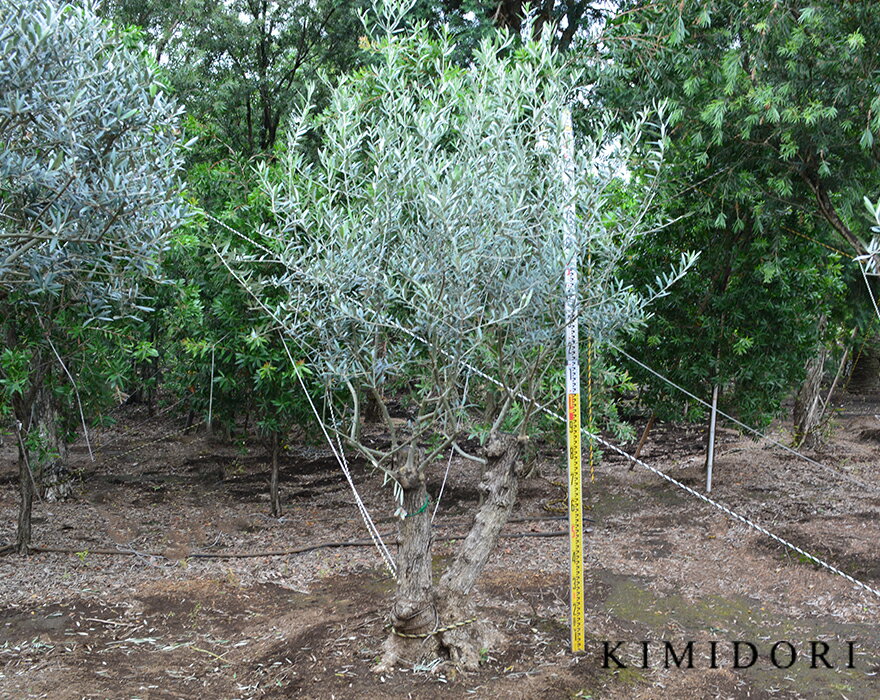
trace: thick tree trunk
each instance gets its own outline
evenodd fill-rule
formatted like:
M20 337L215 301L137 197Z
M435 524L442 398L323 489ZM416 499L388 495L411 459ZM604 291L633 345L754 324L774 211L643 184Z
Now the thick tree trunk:
M436 649L436 642L430 633L437 627L437 615L432 581L431 532L430 511L423 507L428 498L420 451L412 446L399 460L402 464L395 471L395 476L403 490L403 507L405 515L398 528L397 583L391 617L392 633L384 643L382 659L375 670L379 672L391 670L401 659L421 656Z
M374 424L382 421L383 417L381 407L379 401L370 393L366 393L363 400L363 418L365 423L370 424Z
M279 489L279 464L280 438L278 432L273 432L271 439L271 463L270 492L271 512L272 516L277 518L281 517L282 511Z
M432 598L431 532L430 513L426 506L428 498L423 469L420 465L421 453L415 448L410 448L402 467L397 470L397 478L404 490L403 507L405 515L399 526L399 547L398 554L399 564L397 589L392 614L392 621L395 631L416 634L433 629L436 619Z
M827 349L822 345L817 350L816 356L808 360L806 364L806 376L795 398L793 409L794 439L795 447L817 448L821 443L821 438L818 429L822 423L823 408L820 395L822 382L827 354Z
M496 435L491 438L486 449L487 463L483 479L479 487L484 494L484 505L477 511L474 521L454 561L439 582L442 595L465 597L471 590L489 558L502 528L507 521L517 496L521 443L513 435Z
M479 487L484 499L454 561L435 588L432 583L431 530L423 472L417 467L418 459L412 454L405 467L398 470L397 476L404 490L404 508L408 514L399 528L398 573L397 591L392 616L392 634L385 642L382 659L375 671L387 671L403 659L409 663L418 658L445 653L454 664L465 669L478 668L482 649L497 648L502 638L494 627L473 619L469 595L488 561L516 500L520 475L522 443L512 435L491 437L486 452L488 463Z
M464 622L472 617L473 610L469 595L493 552L502 529L509 518L516 501L521 464L522 442L512 435L492 435L486 449L487 466L479 489L485 494L483 503L477 512L474 522L455 559L439 581L438 612L445 627ZM481 650L497 648L503 639L502 634L486 623L477 621L442 632L439 639L441 647L455 664L467 670L475 670L480 664Z

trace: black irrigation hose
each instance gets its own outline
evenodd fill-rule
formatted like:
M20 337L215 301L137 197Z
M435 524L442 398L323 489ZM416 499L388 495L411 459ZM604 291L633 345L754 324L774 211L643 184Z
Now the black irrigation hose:
M375 545L370 539L329 542L298 548L260 552L235 552L195 553L181 557L181 559L224 559L269 557L295 555L328 548L357 547ZM66 547L55 547L29 546L29 553L61 553L78 554L85 552L89 555L112 555L153 557L171 560L170 558L162 554L122 549L78 549ZM569 530L560 531L515 533L501 534L498 539L508 539L533 537L550 538L569 536ZM465 539L466 535L444 535L433 538L434 542L460 540ZM14 551L14 545L0 546L0 554ZM391 544L400 544L396 539Z

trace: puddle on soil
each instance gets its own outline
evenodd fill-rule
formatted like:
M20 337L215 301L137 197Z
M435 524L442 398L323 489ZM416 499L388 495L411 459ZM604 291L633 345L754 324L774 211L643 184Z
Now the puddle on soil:
M717 640L718 666L745 678L754 688L763 688L770 692L784 691L808 694L812 697L825 697L825 693L843 694L849 697L880 697L880 628L866 624L844 624L827 617L793 618L781 615L759 601L741 596L709 596L696 600L688 600L678 595L662 596L648 590L644 581L603 571L601 578L611 589L603 607L618 618L635 624L643 636L628 643L628 660L635 668L642 665L641 639L651 640L649 663L653 669L664 665L664 641L674 643L676 653L681 653L687 641L694 640L694 671L709 668L709 641ZM749 668L733 669L733 641L753 643L759 653L756 662ZM779 641L790 642L798 657L789 669L775 668L770 659L771 648ZM834 668L825 668L818 657L815 661L817 668L812 668L811 644L813 640L828 644L827 660ZM789 646L780 645L776 662L783 666L790 662ZM854 642L854 668L847 668L849 660L849 642ZM744 664L751 656L748 647L742 644Z

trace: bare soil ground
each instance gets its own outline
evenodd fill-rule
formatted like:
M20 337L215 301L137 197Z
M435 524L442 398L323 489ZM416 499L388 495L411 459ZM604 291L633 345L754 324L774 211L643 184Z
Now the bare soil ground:
M164 438L182 427L166 418L149 419L143 407L126 407L117 426L92 437L99 446L94 464L80 443L73 449L78 478L71 499L36 504L35 545L73 550L0 557L0 698L441 698L880 698L880 599L638 467L630 472L624 459L607 454L587 488L586 654L568 653L568 538L515 536L563 531L567 523L551 519L544 506L561 496L562 449L544 445L539 451L539 475L523 483L513 521L475 593L479 614L503 631L506 643L487 650L481 671L462 675L439 659L413 660L412 666L382 677L370 672L383 640L392 581L371 547L326 547L292 555L202 558L209 553L253 554L364 538L368 535L335 461L321 446L292 445L285 451L282 477L285 513L279 520L268 517L267 460L261 444L232 445L193 431ZM875 588L880 587L880 404L877 397L845 397L825 449L811 454L827 471L762 442L722 429L712 497ZM662 424L653 430L642 459L702 492L704 431ZM474 470L454 459L436 521L438 537L463 533L477 496ZM0 544L13 540L16 509L14 454L8 439L0 449ZM382 531L394 537L392 494L355 462L353 478ZM775 668L768 657L774 642L789 641L799 655L790 669ZM753 667L732 669L733 641L754 643L759 655ZM694 668L665 667L664 642L681 652L693 641ZM811 668L810 642L827 643L830 668ZM626 668L603 668L603 642L609 641ZM435 545L438 571L454 551L454 541ZM431 488L435 494L446 463L437 465ZM649 641L649 668L643 668L641 641ZM717 641L717 669L710 669L711 640ZM776 659L785 666L791 653L784 646ZM783 443L789 439L782 425L773 434Z

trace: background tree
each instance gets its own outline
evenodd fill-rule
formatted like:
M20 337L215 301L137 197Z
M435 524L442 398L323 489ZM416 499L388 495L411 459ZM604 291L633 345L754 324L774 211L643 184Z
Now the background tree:
M120 23L137 25L146 32L177 96L187 108L189 130L206 137L192 157L212 161L232 155L271 155L280 128L305 85L318 80L319 74L335 75L354 66L360 29L358 13L365 5L361 2L339 2L335 0L236 0L220 3L114 0L107 5L107 14Z
M699 3L622 3L617 18L609 24L609 55L599 82L603 99L628 113L648 95L666 97L676 120L670 136L671 177L666 181L663 199L671 215L691 215L657 239L673 255L677 249L693 246L704 252L699 263L709 288L704 296L696 289L659 310L646 336L657 341L649 362L689 389L707 395L695 382L727 384L727 408L759 422L776 413L776 407L798 384L830 338L841 335L840 327L850 315L839 301L841 278L858 273L821 244L856 254L864 251L857 231L864 228L861 195L879 188L876 137L880 129L880 100L873 85L879 59L869 47L880 38L880 23L869 5L862 3L804 2L744 3L717 0ZM658 397L669 391L642 373ZM816 429L813 424L797 428L803 436Z
M242 255L256 251L229 230L253 231L266 210L265 197L255 192L249 205L221 213L231 229L226 228L198 215L174 237L173 246L163 259L163 271L170 281L158 287L159 326L164 329L161 344L165 388L179 399L191 426L197 417L210 421L209 428L222 430L227 438L245 444L249 438L258 435L265 443L270 469L269 490L272 516L281 516L279 460L292 428L309 425L313 419L299 379L310 372L302 363L292 367L278 337L277 330L262 314L250 308L250 298L231 276L211 247L218 245Z
M601 26L614 11L608 3L590 0L580 0L561 2L557 0L540 0L536 3L522 0L425 0L416 0L411 14L435 27L447 24L456 38L456 52L466 54L476 48L480 39L494 29L508 30L518 34L526 21L537 35L546 30L553 32L553 43L556 50L564 51L571 47L580 35L587 35L594 29Z
M457 67L450 35L434 40L424 24L402 33L397 9L385 7L383 34L368 44L375 60L336 88L325 113L299 121L278 178L266 167L263 178L280 228L272 245L287 271L250 280L255 297L287 290L285 301L264 301L265 309L284 324L291 339L312 341L301 349L336 396L350 397L328 422L335 433L394 483L401 518L398 580L391 622L400 633L419 634L468 617L468 595L485 565L516 498L521 450L536 414L534 402L561 400L560 388L543 382L546 371L561 360L562 259L561 242L566 206L574 202L578 210L577 241L592 250L593 276L581 300L583 331L601 340L639 323L649 297L661 294L690 261L685 258L645 296L615 281L624 250L638 237L651 201L651 187L633 181L634 195L643 205L631 213L616 209L613 185L623 186L619 163L638 140L638 129L627 130L617 141L600 132L583 141L574 166L573 191L565 185L558 166L562 132L559 114L572 94L573 79L555 58L549 37L518 42L500 32L483 41L468 68ZM481 467L483 500L458 555L437 584L433 583L427 466L449 448ZM450 629L432 638L458 663L474 667L491 634L482 624ZM373 398L389 437L385 444L360 438L362 396ZM463 361L485 369L502 381L501 398L483 425L485 407L473 399L488 394L489 382L468 370ZM392 634L387 643L383 665L430 650ZM300 147L310 129L322 139L317 159L312 163ZM482 435L478 455L464 440L470 430Z
M718 229L697 218L678 222L661 233L635 244L635 255L647 264L630 267L628 278L636 284L652 278L655 261L674 259L683 247L702 251L693 271L676 289L676 294L661 300L653 307L653 317L628 342L624 349L707 402L716 385L720 388L719 408L750 424L763 426L779 414L781 403L803 379L805 362L815 356L817 344L826 342L825 329L819 323L819 317L832 318L839 307L844 288L839 255L829 261L825 248L798 238L774 238L756 233L750 225L738 232ZM634 379L642 388L642 402L663 420L702 420L707 414L705 408L622 356L620 362L631 371Z
M155 265L165 233L183 217L177 177L181 165L177 106L166 95L155 68L131 35L117 30L96 16L91 6L58 5L49 0L25 3L1 0L0 23L6 29L0 37L0 193L0 316L5 348L0 370L3 403L20 436L19 473L21 500L17 546L24 553L29 541L34 479L42 463L63 450L64 441L58 430L59 401L71 399L69 390L60 388L73 381L71 357L87 357L76 344L89 331L131 311L137 299L141 276ZM93 356L86 361L102 366ZM68 405L63 413L76 415Z

